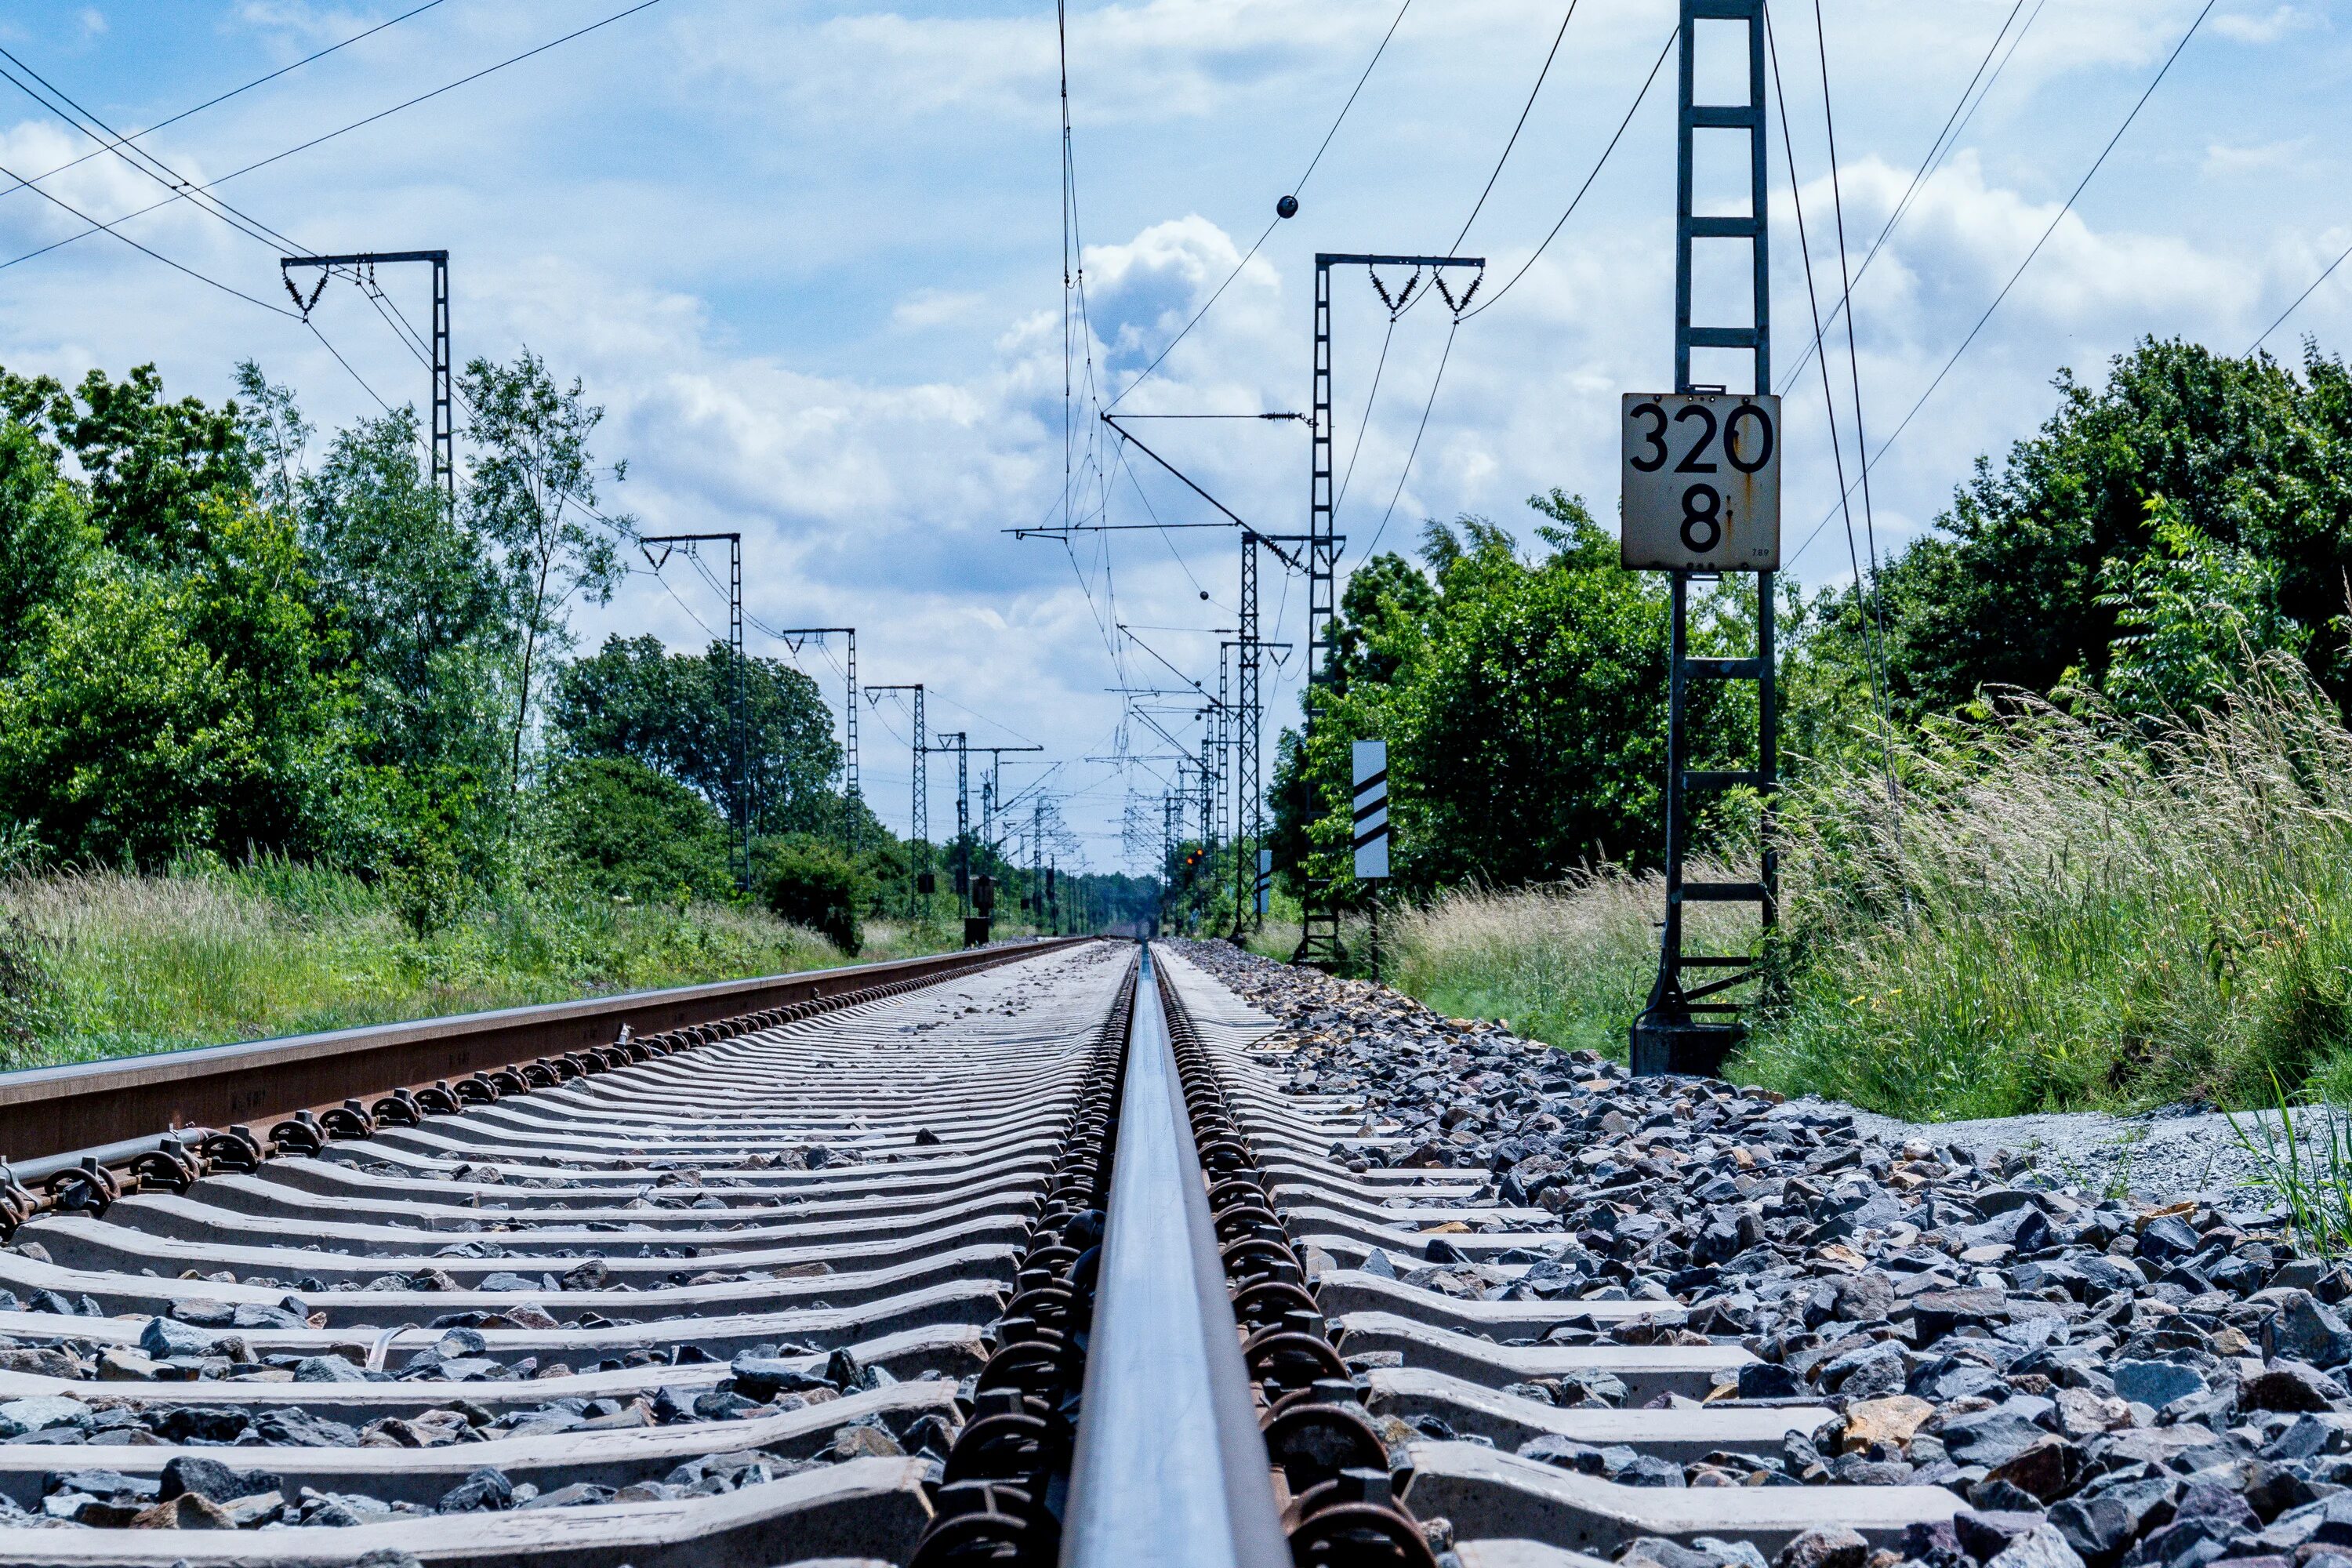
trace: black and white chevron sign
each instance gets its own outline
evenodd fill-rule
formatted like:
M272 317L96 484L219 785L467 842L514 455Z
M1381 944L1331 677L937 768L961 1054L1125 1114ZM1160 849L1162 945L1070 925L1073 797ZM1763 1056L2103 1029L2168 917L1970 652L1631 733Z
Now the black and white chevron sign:
M1354 876L1363 880L1386 879L1390 875L1389 794L1385 741L1359 741L1352 742Z

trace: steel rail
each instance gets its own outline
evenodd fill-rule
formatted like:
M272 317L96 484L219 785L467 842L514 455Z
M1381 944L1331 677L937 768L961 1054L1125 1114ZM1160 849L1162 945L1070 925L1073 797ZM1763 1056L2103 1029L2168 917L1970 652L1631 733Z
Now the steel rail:
M1065 1568L1287 1568L1292 1558L1282 1530L1196 1147L1155 972L1146 947L1135 995L1112 1177L1061 1560Z
M765 1010L817 1002L879 985L942 979L1092 938L1067 938L918 958L298 1036L0 1074L0 1161L16 1161L19 1179L49 1168L43 1156L96 1155L104 1163L185 1126L225 1128L473 1075L541 1058L611 1047L623 1028L638 1037Z

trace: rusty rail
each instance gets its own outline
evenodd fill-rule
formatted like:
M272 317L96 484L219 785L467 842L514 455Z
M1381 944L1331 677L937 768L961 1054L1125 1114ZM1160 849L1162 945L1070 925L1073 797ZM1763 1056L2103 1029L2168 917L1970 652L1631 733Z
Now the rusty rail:
M0 1074L0 1163L16 1162L20 1176L34 1177L33 1162L75 1153L115 1154L114 1145L147 1146L178 1127L229 1128L446 1082L612 1046L625 1026L632 1036L652 1035L903 982L941 980L1089 939L1069 937L906 960L276 1038Z

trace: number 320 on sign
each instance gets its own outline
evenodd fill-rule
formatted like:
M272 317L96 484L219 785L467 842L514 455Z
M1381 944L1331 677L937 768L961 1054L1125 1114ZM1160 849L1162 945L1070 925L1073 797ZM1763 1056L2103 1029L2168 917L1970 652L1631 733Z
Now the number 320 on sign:
M1622 561L1626 568L1711 571L1762 571L1778 569L1780 553L1780 399L1773 395L1631 395L1622 397Z

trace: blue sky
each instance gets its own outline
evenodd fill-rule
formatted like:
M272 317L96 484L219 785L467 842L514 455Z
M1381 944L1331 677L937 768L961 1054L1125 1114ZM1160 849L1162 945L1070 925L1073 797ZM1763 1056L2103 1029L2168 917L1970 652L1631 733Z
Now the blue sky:
M540 352L611 409L603 451L632 468L604 499L661 529L741 528L751 613L772 625L857 624L864 679L929 683L933 727L1045 743L1095 865L1118 865L1129 808L1161 788L1148 768L1087 763L1120 746L1119 680L1166 673L1104 626L1230 627L1234 545L1216 532L1101 535L1075 551L1001 532L1058 514L1064 467L1057 121L1052 9L982 0L903 7L666 0L606 29L224 184L224 197L316 249L449 247L459 355ZM2220 0L2084 197L1874 476L1882 548L1926 528L1976 458L2033 429L2062 366L2092 377L2140 334L2185 335L2238 353L2352 240L2342 121L2352 50L2326 5ZM2025 35L1856 292L1864 413L1876 446L1947 363L2198 15L2204 0L1822 0L1850 254L1858 263L2005 20ZM1517 524L1528 494L1558 484L1613 512L1616 395L1670 380L1671 66L1572 219L1506 300L1459 330L1410 474L1402 471L1448 334L1442 310L1414 310L1397 326L1364 420L1387 315L1359 272L1334 291L1339 444L1362 447L1341 531L1408 546L1424 517L1475 511ZM1397 13L1395 0L1155 0L1071 6L1070 86L1095 381L1107 401L1160 352L1267 225ZM1313 251L1441 249L1464 225L1559 26L1565 0L1416 0L1285 223L1191 335L1120 406L1160 413L1303 407ZM235 361L252 355L328 426L373 409L371 395L301 327L99 235L0 271L0 363L70 376L154 360L173 390L225 396ZM119 129L144 127L417 4L101 3L19 8L0 23L0 43ZM210 180L618 11L625 0L445 0L368 39L163 131L143 145L192 180ZM1585 178L1673 26L1671 0L1580 0L1545 86L1464 247L1514 273ZM1244 516L1277 531L1304 526L1306 441L1296 425L1166 424L1138 428ZM1837 267L1812 9L1789 0L1776 16L1811 248L1824 287ZM266 301L281 301L274 252L180 202L123 226L142 245ZM339 287L314 320L377 395L421 399L423 373L362 296ZM641 576L581 632L650 630L687 646L725 612L700 577L672 568L672 593ZM1793 550L1834 499L1818 379L1790 390L1786 510ZM1776 357L1791 369L1810 331L1787 174L1774 134ZM91 147L20 93L0 115L0 165L32 176ZM163 195L120 161L100 156L42 187L108 219ZM904 826L907 716L886 705L866 728L867 795ZM1201 521L1200 505L1139 458L1114 477L1113 521ZM2352 321L2349 265L2270 342L2340 348ZM81 226L21 189L0 197L0 261ZM1213 686L1213 631L1141 634ZM1846 574L1845 534L1832 524L1794 564L1809 584ZM932 825L952 820L951 772L933 766ZM1296 639L1304 591L1265 583ZM423 275L384 281L422 321ZM1269 718L1293 715L1294 664ZM1131 723L1129 751L1167 750Z

